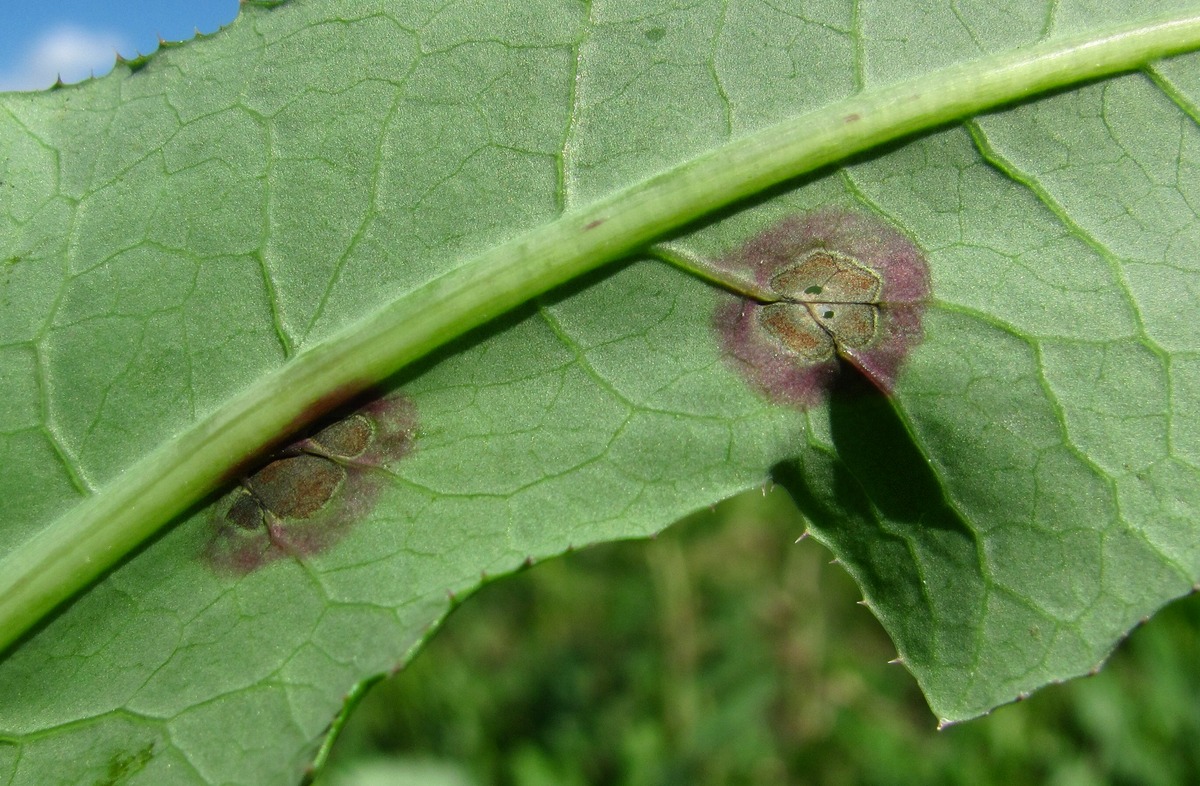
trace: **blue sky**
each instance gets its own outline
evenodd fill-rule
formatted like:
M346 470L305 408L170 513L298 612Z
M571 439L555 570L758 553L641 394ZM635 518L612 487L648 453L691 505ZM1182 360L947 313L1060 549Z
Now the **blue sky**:
M94 73L99 76L111 69L117 51L128 58L153 51L160 37L166 40L183 40L193 37L195 31L212 32L233 20L238 10L238 0L0 0L0 90L42 89L51 85L60 72L65 82L79 81Z

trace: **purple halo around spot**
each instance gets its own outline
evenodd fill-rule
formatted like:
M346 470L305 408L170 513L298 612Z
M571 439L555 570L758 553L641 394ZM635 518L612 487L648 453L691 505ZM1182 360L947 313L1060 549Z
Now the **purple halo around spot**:
M210 519L214 530L203 554L205 562L217 573L242 576L284 557L303 558L327 551L372 510L386 484L386 474L379 470L413 452L417 428L416 407L405 395L393 395L370 402L350 416L284 448L215 505Z
M838 354L861 371L885 393L890 393L906 356L923 338L921 320L930 289L928 266L920 250L906 236L878 217L854 211L826 209L800 216L789 217L753 237L715 263L735 278L751 278L764 290L781 271L821 248L841 254L876 272L882 281L878 302L878 326L873 340L854 349L836 341ZM773 401L806 408L824 401L840 370L837 358L816 362L798 356L761 325L762 304L741 296L729 296L718 306L713 320L728 362L757 390Z

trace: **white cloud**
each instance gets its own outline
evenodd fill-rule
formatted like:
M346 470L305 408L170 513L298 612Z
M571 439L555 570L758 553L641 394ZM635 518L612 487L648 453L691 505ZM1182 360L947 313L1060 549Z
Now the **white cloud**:
M51 29L33 41L15 69L0 74L0 90L40 90L51 86L60 75L65 83L75 82L88 78L91 74L101 75L111 70L118 50L130 51L126 40L119 34L107 31L93 31L66 25Z

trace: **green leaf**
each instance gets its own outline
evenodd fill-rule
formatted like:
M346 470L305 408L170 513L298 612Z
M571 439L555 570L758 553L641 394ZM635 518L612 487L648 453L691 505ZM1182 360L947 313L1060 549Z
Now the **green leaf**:
M372 677L398 666L479 578L589 542L651 534L690 511L766 481L773 469L856 579L942 720L959 720L1096 665L1131 625L1195 583L1200 373L1198 327L1186 316L1199 288L1194 257L1199 59L1186 56L1033 101L1032 94L1121 72L1200 45L1200 24L1185 1L1131 12L1066 4L1024 15L932 2L873 6L832 1L799 13L753 4L658 7L530 1L426 8L416 2L249 4L230 28L76 87L0 98L0 450L6 470L0 482L0 642L16 641L0 663L0 774L10 782L294 783L314 758L332 716ZM928 251L936 301L893 401L843 394L806 413L764 402L725 364L709 323L721 293L705 282L648 258L584 276L688 225L681 248L714 259L781 217L820 206L850 206L884 215ZM384 379L417 407L416 451L392 465L375 508L330 551L232 577L204 562L216 513L197 504L243 461L296 423ZM714 218L713 211L750 196L758 203ZM1014 107L958 125L955 120L1014 101ZM870 150L841 169L812 172ZM69 606L54 606L98 576Z

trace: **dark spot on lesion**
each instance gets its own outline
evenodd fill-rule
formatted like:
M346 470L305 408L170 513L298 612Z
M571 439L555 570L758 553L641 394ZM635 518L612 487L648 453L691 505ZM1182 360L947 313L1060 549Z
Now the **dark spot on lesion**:
M805 296L821 294L824 302L868 304L879 304L882 291L882 282L879 275L851 256L823 249L809 253L795 263L785 267L771 279L771 287L784 299L799 302L811 302L812 298Z
M653 42L657 42L663 39L667 32L665 28L661 27L653 27L644 31L644 35L647 40Z
M265 513L261 502L253 495L251 491L243 486L235 493L234 500L225 514L225 519L241 529L249 531L257 531L265 526Z

